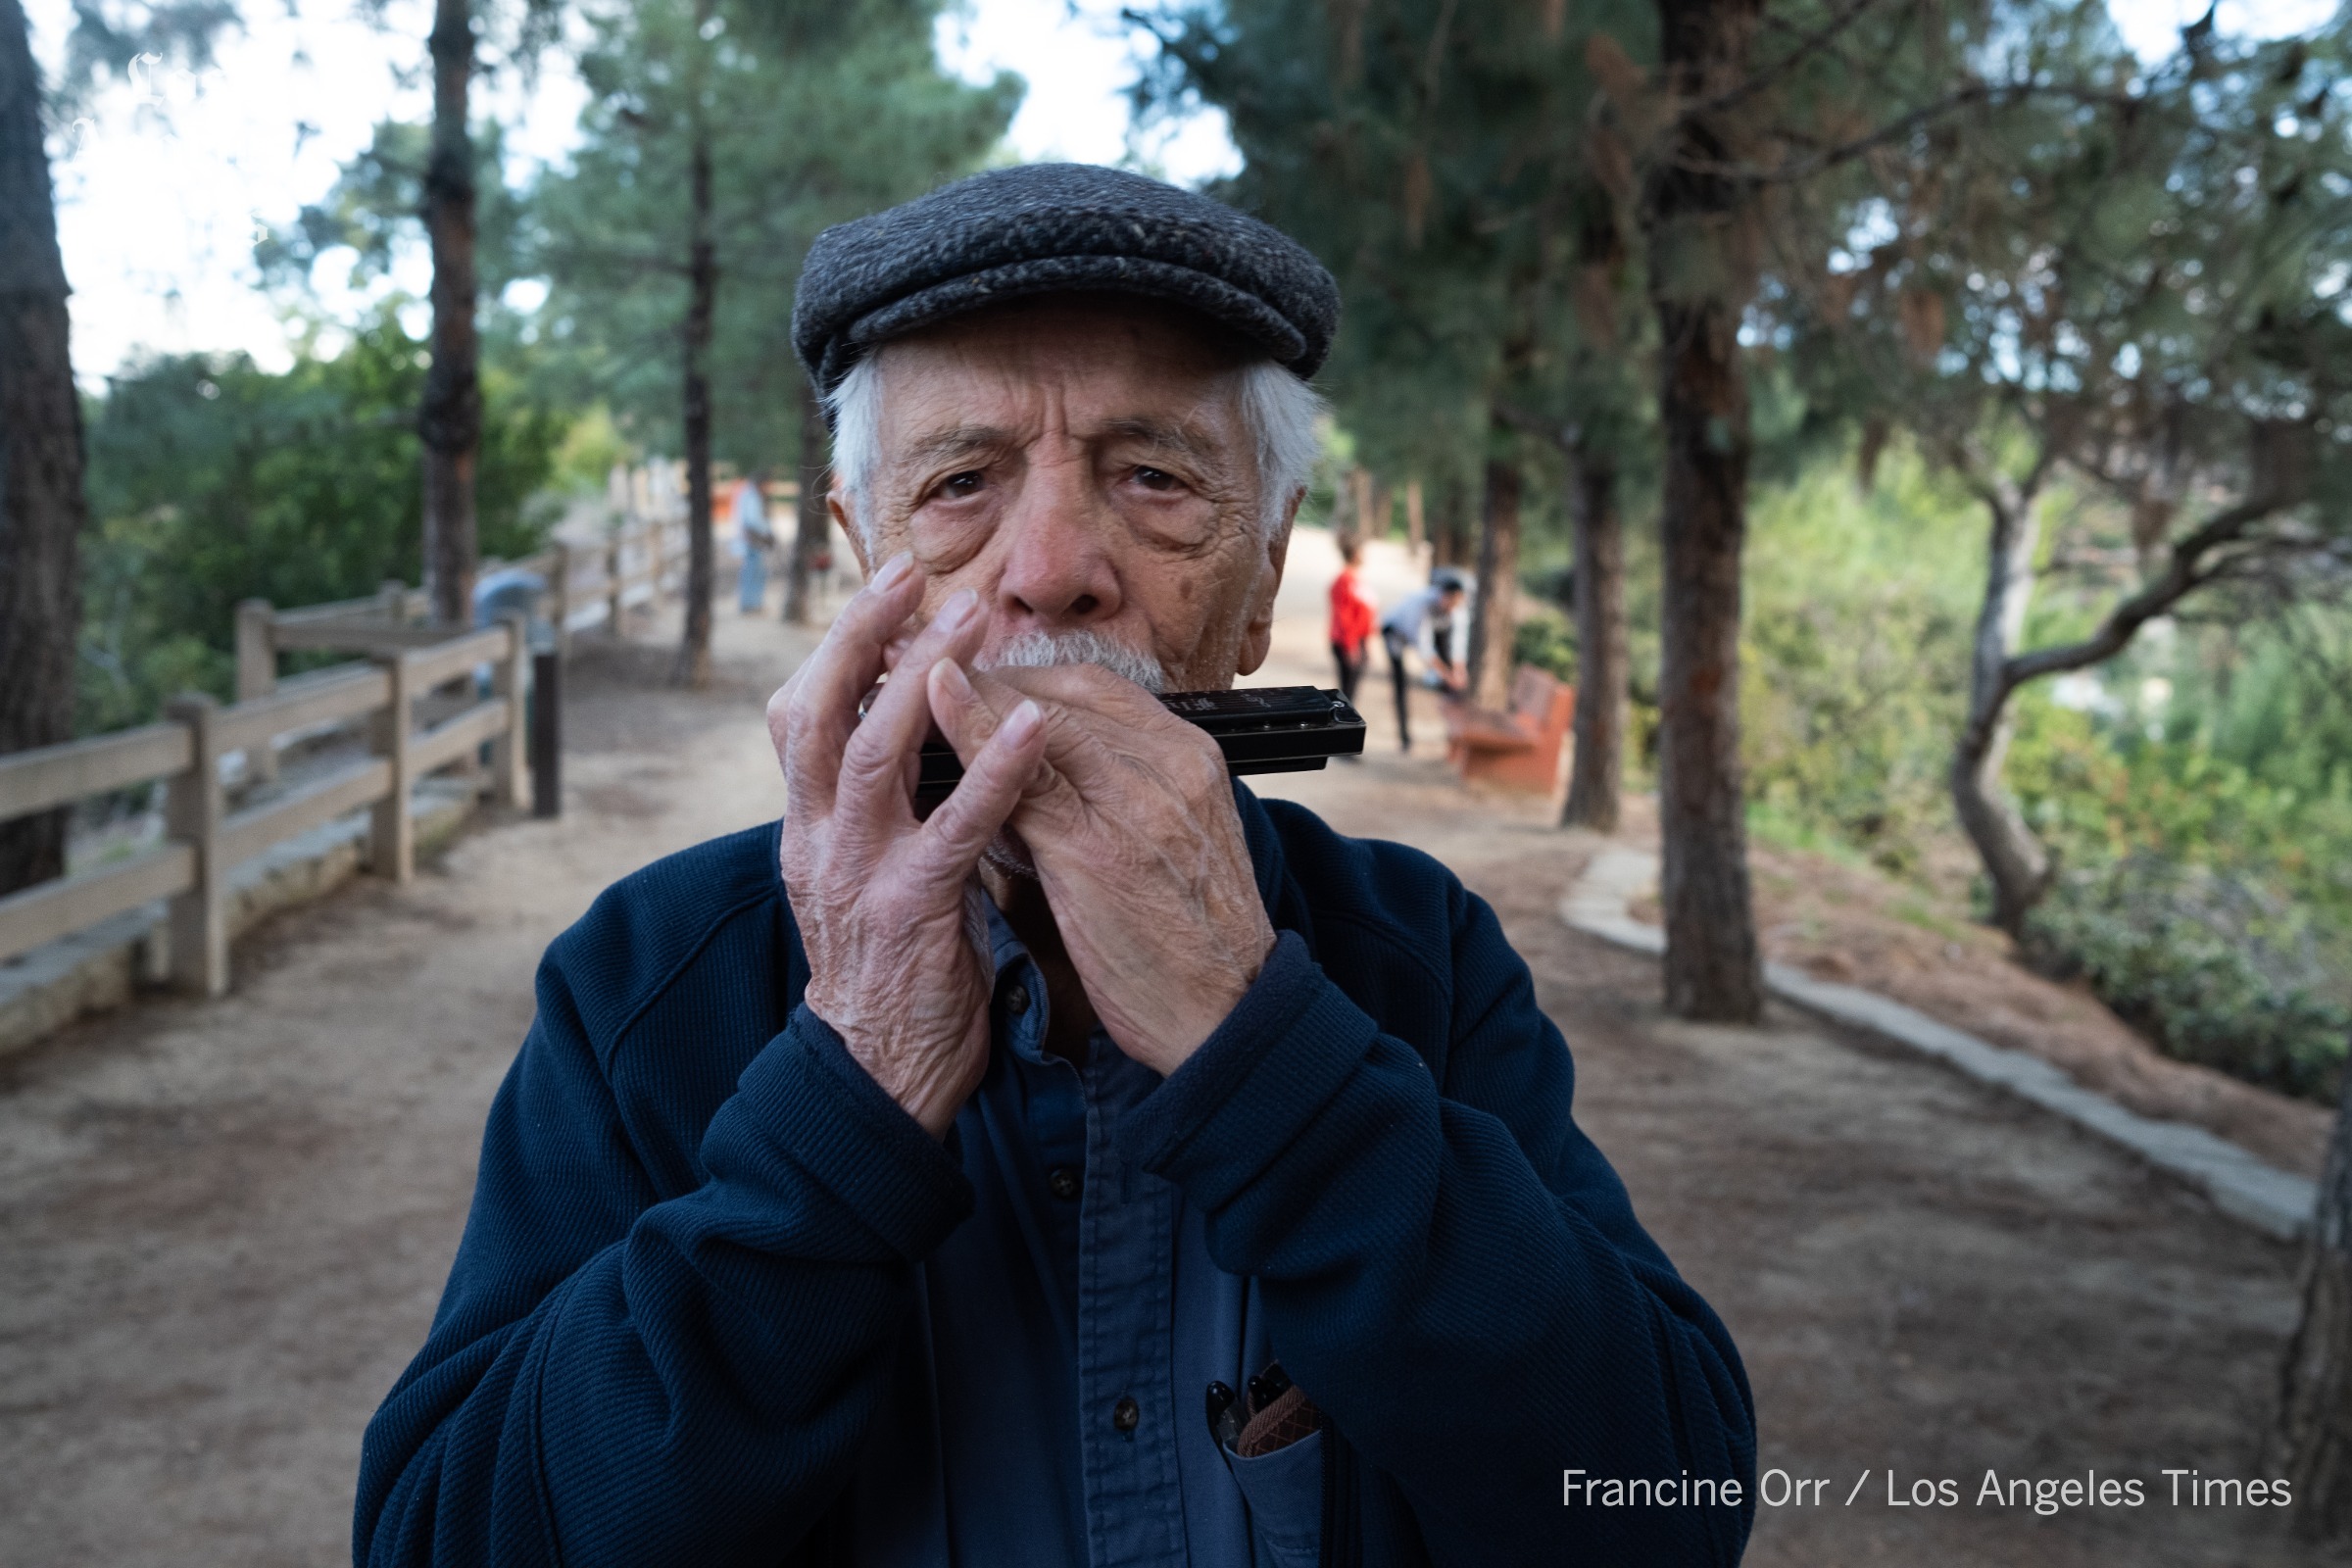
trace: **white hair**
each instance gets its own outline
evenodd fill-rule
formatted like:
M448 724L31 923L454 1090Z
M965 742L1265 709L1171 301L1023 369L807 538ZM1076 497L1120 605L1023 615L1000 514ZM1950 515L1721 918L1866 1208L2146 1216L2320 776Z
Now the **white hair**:
M1017 634L996 649L983 654L976 666L982 669L1046 667L1070 664L1090 664L1103 667L1156 695L1166 690L1167 676L1164 666L1151 655L1087 628L1052 633L1034 629Z
M1243 425L1253 435L1259 487L1260 537L1269 538L1279 529L1295 499L1307 488L1319 448L1315 422L1323 408L1322 398L1304 380L1273 362L1261 360L1246 365L1238 373L1238 395ZM853 519L865 543L872 545L865 509L858 503L868 495L879 466L880 385L877 351L859 360L827 401L833 418L832 468L849 501Z

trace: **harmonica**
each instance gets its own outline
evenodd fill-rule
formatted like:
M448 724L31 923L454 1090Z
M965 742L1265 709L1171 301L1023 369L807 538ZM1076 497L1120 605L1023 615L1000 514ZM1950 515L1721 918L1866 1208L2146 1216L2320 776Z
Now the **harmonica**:
M1214 736L1231 775L1321 770L1332 757L1362 754L1365 742L1365 721L1338 691L1302 686L1169 693L1158 698L1167 710ZM929 805L945 798L962 776L962 764L947 741L934 737L921 748L916 801Z

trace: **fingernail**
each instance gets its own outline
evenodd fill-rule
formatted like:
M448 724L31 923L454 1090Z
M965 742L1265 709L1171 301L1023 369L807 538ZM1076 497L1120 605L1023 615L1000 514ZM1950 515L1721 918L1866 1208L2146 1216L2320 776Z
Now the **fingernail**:
M1034 700L1024 699L1004 721L1004 727L1008 739L1015 742L1022 740L1042 721L1042 710Z
M975 590L963 589L950 597L943 606L935 620L935 625L942 630L952 630L965 623L977 608L978 600Z
M910 552L902 552L889 560L876 574L869 587L877 591L886 590L895 585L906 575L912 564Z

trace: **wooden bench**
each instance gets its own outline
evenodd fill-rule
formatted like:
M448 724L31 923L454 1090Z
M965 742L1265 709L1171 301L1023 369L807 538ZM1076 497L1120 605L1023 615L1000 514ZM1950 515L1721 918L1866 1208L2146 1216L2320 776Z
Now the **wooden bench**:
M1514 673L1509 710L1498 711L1456 701L1444 704L1448 736L1448 758L1466 781L1479 781L1509 789L1548 795L1557 786L1574 710L1575 689L1536 666L1520 665Z

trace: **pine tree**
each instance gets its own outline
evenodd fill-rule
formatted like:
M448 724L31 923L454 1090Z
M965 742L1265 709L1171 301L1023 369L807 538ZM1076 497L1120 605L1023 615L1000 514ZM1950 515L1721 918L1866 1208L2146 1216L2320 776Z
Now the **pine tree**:
M792 282L808 243L825 224L903 200L973 169L1002 136L1019 92L1011 77L978 88L941 74L931 49L935 6L924 0L873 0L865 6L760 8L712 0L648 0L595 12L580 70L593 94L569 169L544 176L528 198L527 248L553 286L539 317L557 376L609 402L645 440L680 440L688 466L690 559L686 626L677 674L690 685L709 679L712 462L730 455L748 468L767 464L808 421L788 340ZM805 497L818 486L804 472Z
M49 117L21 0L0 0L0 755L72 739L81 609L80 539L85 523L83 429L70 357L69 287L59 247L45 134ZM141 54L203 64L215 33L235 20L230 6L199 0L179 5L79 5L70 50L68 92L78 93L122 73ZM64 874L68 812L63 808L0 824L0 896Z

